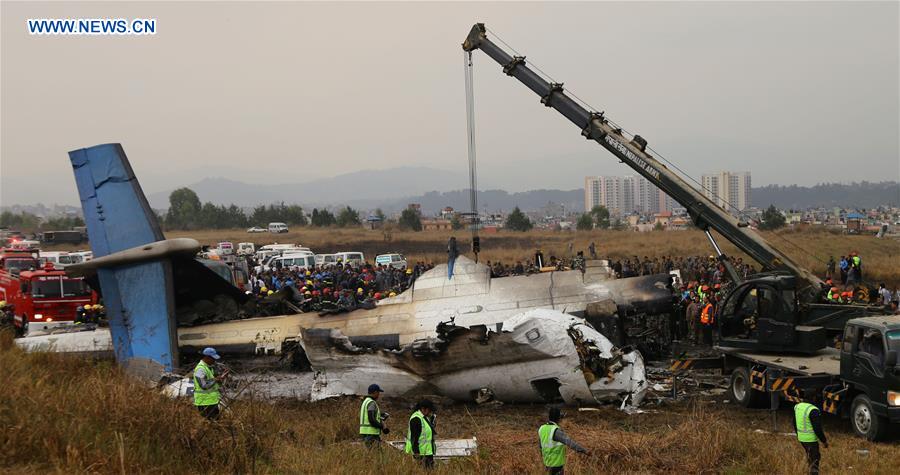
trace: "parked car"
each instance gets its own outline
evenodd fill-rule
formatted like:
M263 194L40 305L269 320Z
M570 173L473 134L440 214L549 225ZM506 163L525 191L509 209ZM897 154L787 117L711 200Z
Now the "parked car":
M78 250L80 251L71 252L70 255L74 263L81 263L86 262L92 260L93 256L92 251Z
M234 247L233 243L229 242L219 242L216 248L217 252L220 256L231 255L234 253Z
M288 226L284 223L277 222L273 222L268 224L268 232L277 234L281 233L285 233L289 232Z
M263 233L267 232L267 229L261 227L255 226L248 228L246 232L249 233Z
M237 255L242 256L246 256L253 255L256 251L255 244L251 242L242 242L238 244L237 251Z
M316 264L320 266L332 265L336 263L336 258L334 254L316 254Z
M390 254L383 254L376 256L375 261L375 265L380 265L389 266L395 268L400 269L404 268L408 266L408 262L404 256L398 253L394 253Z
M41 265L48 262L53 264L55 268L60 269L72 264L80 262L70 256L68 252L51 251L53 252L40 252L40 258Z
M360 265L365 263L365 258L363 252L341 252L333 254L337 263L349 263L353 264Z
M295 270L302 270L314 268L316 264L314 254L289 254L272 258L268 265L270 270L274 269L278 267L285 268L289 268Z

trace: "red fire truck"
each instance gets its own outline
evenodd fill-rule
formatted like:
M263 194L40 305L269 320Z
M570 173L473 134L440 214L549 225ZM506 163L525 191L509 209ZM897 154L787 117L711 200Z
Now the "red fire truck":
M63 270L57 270L49 263L40 268L38 262L38 253L30 252L2 250L0 254L0 299L14 306L14 323L18 334L24 334L29 331L49 330L56 326L73 323L77 307L94 303L97 299L82 278L68 277Z

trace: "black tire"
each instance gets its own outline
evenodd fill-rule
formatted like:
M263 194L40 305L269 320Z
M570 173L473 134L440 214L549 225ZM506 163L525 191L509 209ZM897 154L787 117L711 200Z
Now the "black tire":
M731 399L736 403L746 408L762 408L767 406L769 401L766 393L751 388L750 381L750 373L748 367L738 367L732 373L729 387L731 395Z
M870 441L876 441L883 440L887 432L888 426L888 422L886 418L875 414L873 408L870 398L864 394L860 394L854 398L851 406L850 415L851 423L855 432L860 436L865 438Z

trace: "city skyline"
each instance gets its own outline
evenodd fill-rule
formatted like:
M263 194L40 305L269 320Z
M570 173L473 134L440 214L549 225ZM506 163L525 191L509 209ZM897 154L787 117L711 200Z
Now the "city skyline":
M596 206L604 206L612 213L618 215L633 213L658 213L672 210L679 205L670 197L644 177L637 175L624 175L622 176L586 176L584 182L584 201L585 210L589 211Z

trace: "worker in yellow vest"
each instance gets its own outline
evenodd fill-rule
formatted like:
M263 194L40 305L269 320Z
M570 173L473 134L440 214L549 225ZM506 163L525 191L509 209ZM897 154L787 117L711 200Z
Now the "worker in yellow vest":
M820 456L819 441L821 441L824 447L828 449L828 444L822 426L822 422L821 411L810 402L814 400L813 394L809 393L804 394L803 402L798 403L794 406L795 424L795 430L799 441L805 452L808 464L810 475L817 475L819 471Z
M568 437L563 430L559 427L559 423L563 415L559 407L551 407L549 411L549 421L538 429L539 443L542 459L544 465L548 474L559 475L564 474L564 468L566 460L566 446L580 453L585 454L589 454L588 450L581 446L576 442Z
M383 391L378 384L371 384L368 388L368 394L361 404L359 415L359 432L361 439L370 447L381 443L381 433L387 434L391 431L384 424L390 415L387 413L382 413L377 403Z
M226 369L220 376L215 375L214 363L221 358L213 347L208 347L203 350L201 360L195 368L193 375L193 392L194 404L202 415L209 420L215 420L219 418L220 411L219 407L220 397L220 386L230 372Z
M435 438L435 407L432 401L428 399L423 399L416 406L416 411L409 417L408 427L405 444L405 453L413 455L417 460L421 460L425 468L429 469L433 467L436 449Z

